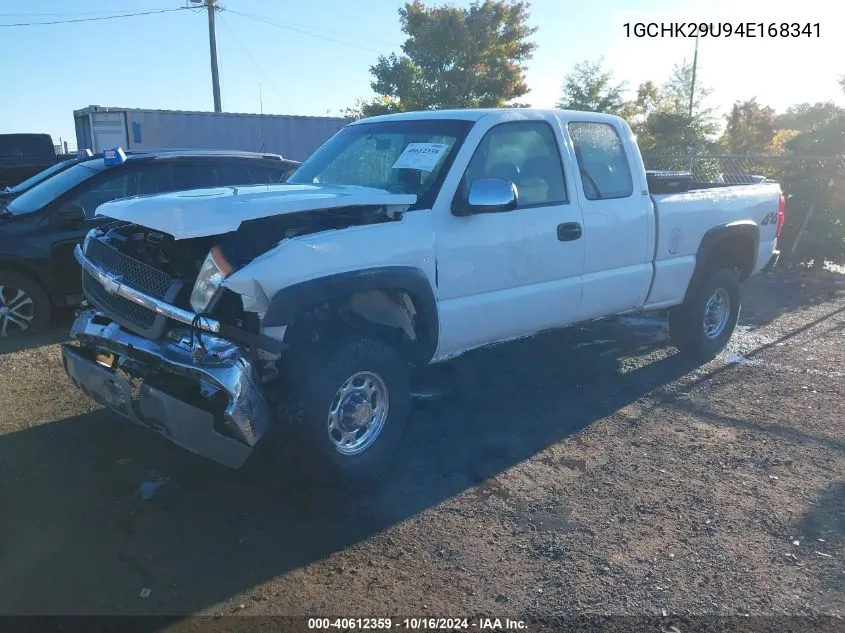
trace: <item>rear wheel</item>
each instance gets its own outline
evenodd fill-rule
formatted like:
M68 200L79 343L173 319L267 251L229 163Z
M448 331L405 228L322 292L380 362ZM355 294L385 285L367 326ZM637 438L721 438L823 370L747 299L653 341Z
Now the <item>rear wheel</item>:
M735 269L723 268L715 271L692 293L683 304L672 309L669 321L672 342L683 353L702 361L711 359L724 349L732 335L738 320L740 309L740 294L738 278Z
M51 311L50 300L43 288L35 281L24 275L12 272L0 271L0 338L12 338L28 333L34 333L44 329L49 323Z

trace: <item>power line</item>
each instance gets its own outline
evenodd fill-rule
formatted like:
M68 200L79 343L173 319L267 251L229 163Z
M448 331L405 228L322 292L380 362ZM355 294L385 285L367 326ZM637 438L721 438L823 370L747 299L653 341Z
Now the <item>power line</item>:
M382 51L359 45L305 30L289 24L285 24L266 18L228 9L221 7L221 10L237 15L282 29L296 32L332 42L370 52L382 54Z
M59 20L39 22L14 23L8 24L0 24L0 27L10 27L63 24L96 21L148 15L173 12L186 10L189 7L177 7L179 8L164 9L111 15L96 17L71 19L67 20Z
M369 41L384 43L390 46L398 48L400 45L394 42L369 36L355 35L350 33L328 29L321 27L269 18L265 16L258 16L254 14L247 14L254 18L263 19L273 23L281 27L297 28L309 31L321 32L341 36L350 39L363 39Z
M221 14L220 21L235 41L252 63L262 77L279 97L286 108L291 109L285 98L272 81L253 57L245 46L237 36L226 20L223 19Z
M70 16L91 15L112 14L116 12L113 10L101 10L99 11L82 11L60 12L43 13L31 12L9 13L0 13L0 17L29 17L33 16L37 17L54 16ZM161 7L151 8L137 9L142 11L151 10L155 10Z

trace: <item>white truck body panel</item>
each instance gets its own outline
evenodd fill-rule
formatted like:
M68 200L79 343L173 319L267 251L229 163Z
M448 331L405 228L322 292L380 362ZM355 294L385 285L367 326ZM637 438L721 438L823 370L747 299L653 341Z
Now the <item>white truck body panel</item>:
M225 286L241 294L249 305L261 315L267 308L262 302L283 288L308 280L348 271L386 266L411 266L422 270L434 288L436 284L434 249L435 238L431 214L428 210L405 213L401 221L352 227L339 231L320 232L283 241L274 249L257 258L249 265L226 279Z
M703 189L674 194L657 195L653 196L657 216L658 240L654 261L655 277L648 299L644 307L651 309L673 305L682 301L696 264L696 255L705 233L713 227L743 220L753 220L759 228L760 243L752 274L763 268L770 258L776 246L776 223L762 224L764 217L778 208L780 190L777 184L756 184L723 188Z
M356 443L370 451L363 437L386 419L387 387L375 383L398 375L400 401L407 402L406 365L440 361L476 348L637 309L684 306L670 314L673 342L683 351L718 353L733 332L739 308L738 281L776 259L777 232L784 216L778 184L706 188L668 195L649 195L649 183L667 184L646 174L631 128L620 118L596 113L503 109L408 113L355 122L315 153L293 176L295 184L198 190L116 201L99 206L97 214L128 222L94 229L74 253L83 268L85 294L96 308L78 316L71 334L81 345L62 347L66 369L79 386L126 417L165 433L174 443L237 468L272 423L270 403L285 359L298 361L311 386L302 393L311 403L314 437L328 438L344 457ZM140 390L139 406L127 407L137 387L100 363L99 349L134 361L118 366L139 380L163 369L196 385L204 406L150 384ZM226 426L219 433L209 407L216 407ZM364 186L321 184L329 182L357 183Z
M694 269L701 239L710 228L739 220L752 220L759 225L765 214L778 210L779 186L768 184L700 190L650 197L640 154L629 126L620 118L594 113L508 109L409 113L366 120L464 119L476 122L461 146L431 208L408 211L397 221L319 232L283 240L224 281L224 285L242 296L245 309L263 316L273 295L288 286L340 273L387 266L412 266L425 272L437 301L439 331L435 362L480 346L531 335L585 320L645 308L669 307L682 301ZM118 201L102 205L96 213L172 234L177 240L221 234L236 230L242 221L275 215L358 205L381 205L400 211L414 204L417 198L364 187L290 184L190 191ZM481 140L494 126L515 121L542 121L550 125L560 152L567 203L460 217L451 214L451 205L461 180ZM578 169L567 125L572 121L610 124L621 138L632 175L631 195L612 199L588 199ZM760 227L761 242L754 272L767 262L775 247L774 224ZM560 242L555 229L562 223L577 223L584 227L582 238ZM267 328L268 335L281 330Z

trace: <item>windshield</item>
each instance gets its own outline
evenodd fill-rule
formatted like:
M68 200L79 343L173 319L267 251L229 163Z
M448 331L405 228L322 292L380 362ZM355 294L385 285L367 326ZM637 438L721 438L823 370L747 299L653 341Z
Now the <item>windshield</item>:
M16 215L34 212L40 209L64 193L85 180L100 172L103 168L98 168L81 163L60 172L36 185L13 200L7 205L7 210Z
M68 160L56 164L38 173L9 189L9 191L15 194L23 192L56 173L66 168L75 162L74 160Z
M419 201L434 195L468 131L472 125L471 121L433 119L408 121L401 120L350 125L338 133L311 156L287 181L294 184L338 184L371 187L401 194L416 194Z

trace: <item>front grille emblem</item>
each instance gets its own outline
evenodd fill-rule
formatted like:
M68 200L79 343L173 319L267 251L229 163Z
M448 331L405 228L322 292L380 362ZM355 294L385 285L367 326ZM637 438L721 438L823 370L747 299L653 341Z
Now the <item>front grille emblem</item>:
M104 289L108 294L112 295L116 293L120 287L122 282L122 277L118 277L109 275L106 275L104 280L102 284Z

